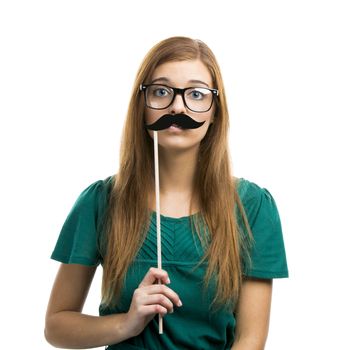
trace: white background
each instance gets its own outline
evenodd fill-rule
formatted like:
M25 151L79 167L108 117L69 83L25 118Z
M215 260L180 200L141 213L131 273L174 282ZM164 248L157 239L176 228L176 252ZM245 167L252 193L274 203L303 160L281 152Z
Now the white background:
M349 37L350 27L348 1L275 0L241 1L46 1L0 1L0 53L1 251L1 349L50 349L43 336L45 309L58 264L49 258L64 220L79 193L91 183L117 172L120 134L137 68L147 51L160 40L173 35L183 35L202 39L212 48L221 66L228 97L231 122L230 143L235 175L244 177L270 190L277 202L282 220L290 273L290 279L275 280L269 339L266 346L267 350L312 349L350 349L349 328L349 250L347 245L349 233L349 132L350 60ZM87 301L85 312L97 315L100 294L101 270L99 270Z

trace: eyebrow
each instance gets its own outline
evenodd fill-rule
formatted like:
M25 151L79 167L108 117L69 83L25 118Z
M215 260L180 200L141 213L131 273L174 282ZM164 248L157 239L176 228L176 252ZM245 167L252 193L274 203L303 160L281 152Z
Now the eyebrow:
M156 82L163 81L167 83L170 83L170 80L168 78L164 77L160 77L158 78L157 78L153 80L152 80L151 84L155 83ZM190 83L197 83L205 85L209 88L209 85L206 83L200 80L193 79L188 81Z

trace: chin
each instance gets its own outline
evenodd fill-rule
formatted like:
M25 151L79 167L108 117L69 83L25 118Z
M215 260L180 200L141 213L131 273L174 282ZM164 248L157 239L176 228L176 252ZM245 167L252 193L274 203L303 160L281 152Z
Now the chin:
M200 143L190 143L179 140L179 142L169 142L163 143L159 142L159 148L163 150L161 151L168 152L180 152L197 151L199 148Z

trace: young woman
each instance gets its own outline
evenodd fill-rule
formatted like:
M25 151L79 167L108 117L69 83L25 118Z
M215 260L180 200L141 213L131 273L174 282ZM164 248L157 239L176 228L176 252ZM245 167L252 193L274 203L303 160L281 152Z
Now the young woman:
M273 278L287 277L288 273L279 215L273 198L268 191L247 180L233 177L230 167L227 139L229 120L222 77L216 60L210 49L201 41L183 37L173 37L160 42L149 51L137 73L123 134L119 173L93 183L81 193L64 224L52 256L61 263L52 291L47 311L45 333L46 339L54 346L68 348L86 348L106 346L110 349L225 349L244 350L263 349L267 337ZM154 133L153 129L158 129L162 248L163 269L157 269L157 254L153 143ZM96 267L101 263L103 267L102 299L98 317L81 313ZM158 313L164 317L163 335L159 333Z

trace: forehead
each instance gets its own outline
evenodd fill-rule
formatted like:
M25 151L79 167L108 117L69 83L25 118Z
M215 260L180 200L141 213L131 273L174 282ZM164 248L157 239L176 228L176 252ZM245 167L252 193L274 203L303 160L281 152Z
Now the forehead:
M156 79L162 78L166 78L169 82L177 87L183 87L188 85L192 81L202 81L212 88L212 80L211 75L208 69L202 61L198 60L187 60L183 61L173 61L164 63L158 66L153 73L151 78L153 82Z

